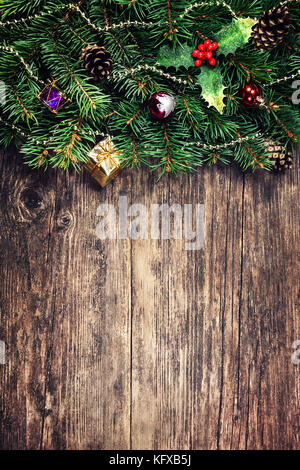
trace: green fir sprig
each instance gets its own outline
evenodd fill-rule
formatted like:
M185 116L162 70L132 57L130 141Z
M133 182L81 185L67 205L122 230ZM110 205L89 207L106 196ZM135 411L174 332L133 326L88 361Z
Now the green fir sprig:
M252 26L265 11L278 6L279 0L248 1L244 0L193 2L185 0L84 0L67 3L62 0L0 0L0 79L5 87L5 99L0 99L0 144L7 146L13 140L21 149L26 163L33 167L58 167L66 170L72 166L79 170L81 162L86 162L90 148L106 135L112 136L115 145L123 151L122 164L131 168L145 166L159 175L195 171L204 164L228 163L234 159L243 169L272 168L264 143L268 137L287 145L294 144L300 137L299 105L292 102L292 77L298 77L300 68L300 9L298 0L287 2L291 18L289 33L280 46L270 52L257 51L249 38ZM114 66L110 78L95 83L82 67L80 57L82 49L89 44L103 45L111 54ZM164 122L154 121L148 110L149 97L157 91L167 91L176 97L176 109L172 118ZM211 69L206 65L198 69L193 65L192 52L204 39L217 40L221 43L216 68ZM55 115L36 98L45 85L54 81L71 101ZM240 90L250 79L262 89L264 105L253 109L245 108L241 102Z

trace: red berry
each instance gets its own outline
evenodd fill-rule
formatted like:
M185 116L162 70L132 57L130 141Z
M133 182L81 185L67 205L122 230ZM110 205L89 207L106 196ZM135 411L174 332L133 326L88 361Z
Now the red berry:
M211 66L215 66L216 64L216 60L213 58L212 57L209 61L209 63Z
M195 65L196 67L200 67L202 64L202 60L199 59L195 61Z
M204 52L205 50L205 48L204 44L199 44L198 47L199 51Z
M211 59L213 56L212 52L206 52L206 57L207 59Z
M198 57L199 50L198 52L198 50L194 50L192 54L194 58L195 56L195 58Z
M197 57L202 60L205 59L205 54L206 56L205 52L202 52L198 51L198 56Z
M210 40L206 40L204 43L205 48L206 48L211 45L211 41Z
M219 45L217 42L213 42L215 43L212 43L212 49L214 50L218 49Z
M207 47L207 51L212 51L213 49L213 45L212 44Z

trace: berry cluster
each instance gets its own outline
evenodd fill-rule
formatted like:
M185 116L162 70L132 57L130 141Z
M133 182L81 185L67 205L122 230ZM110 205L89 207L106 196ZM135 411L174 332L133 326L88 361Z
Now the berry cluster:
M218 49L219 45L217 42L213 42L213 44L210 40L206 40L203 44L198 44L198 49L194 50L192 54L195 59L195 65L196 67L200 67L202 65L203 61L207 59L209 63L212 67L216 65L216 60L213 56L213 51Z

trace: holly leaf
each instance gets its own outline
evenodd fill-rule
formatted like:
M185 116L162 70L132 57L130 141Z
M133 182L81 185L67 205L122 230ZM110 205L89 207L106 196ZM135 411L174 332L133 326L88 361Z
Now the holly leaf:
M222 29L214 36L214 40L219 43L218 53L223 54L226 56L229 54L235 54L236 50L241 47L245 45L248 41L250 37L252 32L252 28L257 22L257 20L249 17L247 18L242 18L237 20L233 19L231 23Z
M194 60L192 56L193 48L186 43L185 44L179 45L174 48L172 48L167 45L162 46L159 51L156 65L163 66L167 68L174 67L177 72L180 67L187 69L194 66Z
M195 82L202 87L202 94L203 98L207 101L210 107L215 107L222 115L225 105L223 101L225 96L224 93L224 89L227 87L224 87L221 72L219 66L212 69L208 67L203 67L200 74Z

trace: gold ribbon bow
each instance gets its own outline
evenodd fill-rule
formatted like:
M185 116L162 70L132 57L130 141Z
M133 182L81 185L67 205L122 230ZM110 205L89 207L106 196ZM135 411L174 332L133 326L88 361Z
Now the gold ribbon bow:
M107 167L108 172L113 171L120 168L120 164L117 158L116 160L115 156L124 153L116 149L112 143L109 137L102 142L98 143L99 148L99 152L96 158L97 162L91 174L93 176L94 172L98 170L102 166L103 162L108 162L108 169ZM106 170L105 168L102 169Z

